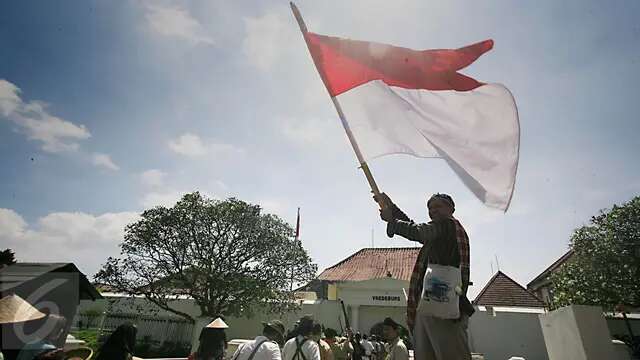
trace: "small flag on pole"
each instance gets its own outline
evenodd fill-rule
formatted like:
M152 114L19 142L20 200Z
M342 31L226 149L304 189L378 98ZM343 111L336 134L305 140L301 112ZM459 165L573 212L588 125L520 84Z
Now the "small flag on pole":
M300 209L298 206L297 213L296 229L295 234L295 240L299 240L300 230Z

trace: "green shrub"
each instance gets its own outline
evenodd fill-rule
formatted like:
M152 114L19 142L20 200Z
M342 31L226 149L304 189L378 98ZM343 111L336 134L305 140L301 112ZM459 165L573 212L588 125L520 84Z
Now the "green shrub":
M82 330L72 331L69 333L77 339L82 340L86 342L85 346L90 348L96 353L99 348L98 339L98 330L94 329L84 329Z
M133 355L144 358L153 358L162 357L167 358L186 357L190 354L191 343L182 343L166 342L161 345L156 341L153 341L146 337L137 343Z

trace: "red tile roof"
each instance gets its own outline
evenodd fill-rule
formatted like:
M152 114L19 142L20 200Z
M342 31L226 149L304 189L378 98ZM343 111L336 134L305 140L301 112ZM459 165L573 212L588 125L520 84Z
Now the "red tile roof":
M569 260L570 260L574 253L575 252L571 249L568 251L530 282L527 284L527 288L533 291L548 282L550 274L556 271L558 268Z
M409 281L420 248L413 248L366 248L361 250L333 266L326 269L319 275L318 279L326 281L361 281L379 278L389 277L401 280Z
M544 303L539 299L515 281L500 271L498 271L485 286L473 302L475 305L490 306L525 307L534 308L540 308L544 307Z

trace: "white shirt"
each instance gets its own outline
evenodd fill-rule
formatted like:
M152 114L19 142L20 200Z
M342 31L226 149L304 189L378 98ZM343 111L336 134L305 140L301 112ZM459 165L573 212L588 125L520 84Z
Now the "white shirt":
M254 349L257 345L266 340L258 349L254 355L253 360L281 360L281 355L279 347L275 342L269 340L264 336L257 336L254 341L246 343L242 345L237 349L232 358L234 360L247 360Z
M294 358L297 349L296 340L297 339L300 344L305 338L299 335L297 338L293 338L287 341L284 346L282 352L282 360L320 360L320 352L318 344L312 340L308 339L303 343L301 347L301 351L304 357L300 356L296 359Z
M374 351L375 349L373 345L370 341L362 339L361 341L361 345L362 345L365 351L365 357L370 357Z
M390 343L385 346L388 353L387 358L389 360L409 360L409 354L405 344L399 336Z

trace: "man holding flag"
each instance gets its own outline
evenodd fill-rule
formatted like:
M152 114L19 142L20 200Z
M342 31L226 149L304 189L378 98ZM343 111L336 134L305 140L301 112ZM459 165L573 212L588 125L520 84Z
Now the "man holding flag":
M391 237L396 234L423 245L420 251L412 273L407 301L407 324L414 337L416 359L471 359L467 333L468 319L475 311L466 296L469 283L469 240L465 230L458 220L454 218L455 204L452 198L445 194L435 194L427 202L428 211L432 222L417 224L396 206L385 193L373 197L382 207L380 211L381 218L387 222L387 235ZM434 303L441 299L433 295L438 291L432 287L435 277L441 288L447 274L435 273L443 267L450 269L454 274L459 275L458 281L454 281L448 284L447 294L441 297L456 307L451 315L430 309L425 304Z
M417 157L444 159L460 179L485 205L507 211L512 198L519 159L520 131L517 107L510 91L504 85L480 82L460 72L494 47L494 40L487 40L456 49L415 50L391 45L346 39L313 33L308 30L297 7L291 2L292 9L317 70L329 94L348 138L380 209L381 218L387 222L387 234L391 237L396 234L423 244L412 274L407 302L407 322L414 336L416 359L450 360L471 359L466 330L468 318L474 311L466 296L469 279L469 246L467 234L461 224L453 216L455 204L450 195L434 194L427 202L431 223L415 224L379 189L367 164L368 160L392 154L405 154Z

